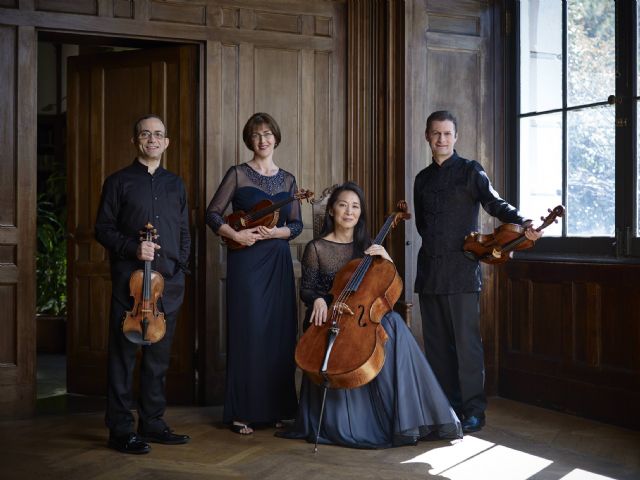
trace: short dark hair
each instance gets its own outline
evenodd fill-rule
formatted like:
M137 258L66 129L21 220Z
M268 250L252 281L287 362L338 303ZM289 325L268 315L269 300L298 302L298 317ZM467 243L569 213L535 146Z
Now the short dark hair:
M276 140L275 147L277 147L281 142L281 132L278 124L272 116L263 112L257 112L250 117L244 126L242 136L245 144L249 150L253 151L253 145L251 137L253 133L253 129L257 126L265 124L273 134Z
M335 224L333 218L330 213L338 199L339 195L345 191L350 191L354 193L358 196L360 203L360 217L354 229L354 248L356 257L360 257L364 255L364 251L371 245L371 237L369 232L367 214L366 202L364 192L357 183L351 181L347 181L333 190L328 200L325 213L324 221L320 236L323 237L333 232L335 228Z
M165 137L168 137L167 127L163 119L159 116L155 114L145 114L136 120L133 126L133 136L134 140L138 136L140 123L145 120L154 118L158 120L163 124L165 131Z
M445 110L438 110L440 111L435 111L428 116L426 123L426 129L428 133L430 126L433 121L451 121L454 125L454 133L457 133L458 129L456 117L449 111Z

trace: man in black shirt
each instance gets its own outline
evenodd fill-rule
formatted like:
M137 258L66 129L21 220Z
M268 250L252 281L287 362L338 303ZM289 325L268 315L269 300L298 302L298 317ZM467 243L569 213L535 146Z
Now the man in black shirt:
M479 294L481 286L481 274L479 262L465 257L463 247L465 236L478 229L479 206L504 223L514 223L527 226L526 237L534 241L541 236L518 212L515 208L499 197L479 162L459 157L454 149L457 138L457 120L449 111L437 111L428 116L425 135L432 152L433 162L416 176L414 187L414 200L417 230L423 240L418 257L415 291L419 294L425 353L450 403L462 421L463 431L467 433L480 430L485 422L486 398L484 392L484 360L479 321Z
M146 115L135 122L132 141L139 152L132 164L112 174L105 180L95 226L96 239L108 250L110 258L112 288L108 356L108 386L105 422L110 431L109 446L124 453L142 454L151 451L147 442L169 444L181 444L189 441L189 436L174 434L163 419L166 406L165 389L165 378L169 363L171 346L179 310L184 296L185 275L190 251L190 239L186 191L182 180L159 165L169 142L164 122L156 115ZM145 261L153 261L152 268L164 277L164 292L158 303L165 315L167 332L159 342L142 346L140 373L140 393L138 401L138 422L137 435L134 430L134 419L130 410L132 406L132 381L138 347L124 336L121 327L125 311L131 310L133 303L129 287L129 279L132 272L143 268ZM157 229L159 237L154 242L140 241L140 230L149 222Z

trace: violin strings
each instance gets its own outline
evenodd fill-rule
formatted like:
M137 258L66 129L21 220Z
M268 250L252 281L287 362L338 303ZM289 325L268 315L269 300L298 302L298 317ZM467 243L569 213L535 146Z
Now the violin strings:
M249 214L242 218L250 222L280 208L291 201L296 200L296 196L291 196L293 197L288 198L270 206L265 208L260 211L261 216L255 217L254 216L256 212L253 214Z

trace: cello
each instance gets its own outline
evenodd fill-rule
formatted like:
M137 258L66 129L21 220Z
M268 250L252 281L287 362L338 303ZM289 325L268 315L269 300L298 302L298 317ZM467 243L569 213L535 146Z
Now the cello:
M308 190L301 189L291 196L278 202L274 203L268 199L262 200L255 205L247 212L240 210L235 211L223 218L227 224L236 231L261 226L272 228L277 224L279 217L279 212L280 208L293 201L306 199L308 200L313 197L314 193ZM229 249L233 250L245 248L245 246L227 237L222 237L223 241Z
M158 342L164 337L166 329L165 315L158 310L157 301L162 295L164 287L164 279L161 274L151 269L151 261L145 260L143 269L132 272L129 283L130 289L130 294L134 299L134 304L131 311L126 311L122 324L122 332L128 340L135 344L148 345ZM158 238L157 230L148 222L141 233L141 241L152 242Z
M525 233L525 227L515 224L507 223L496 227L493 234L481 234L478 232L473 232L465 237L463 247L464 255L471 260L477 260L489 264L496 264L503 263L513 257L513 251L533 248L534 242L526 238ZM550 225L557 222L557 217L562 217L565 213L565 206L559 205L552 210L548 209L549 215L540 219L544 222L535 230L539 232Z
M295 362L314 383L329 388L355 388L370 382L380 371L384 363L384 345L388 336L380 323L385 314L391 310L401 294L403 283L393 263L382 258L366 255L361 259L354 259L341 268L336 275L331 290L333 300L329 308L329 319L321 326L308 328L299 340L295 353ZM410 218L405 200L398 203L398 211L389 215L373 243L381 244L390 230L402 220Z

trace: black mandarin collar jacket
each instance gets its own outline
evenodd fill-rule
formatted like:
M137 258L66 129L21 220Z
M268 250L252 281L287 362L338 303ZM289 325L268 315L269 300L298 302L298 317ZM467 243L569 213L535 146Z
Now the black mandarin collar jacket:
M490 181L481 165L476 161L462 158L454 151L453 155L440 166L434 161L417 175L414 184L414 203L417 230L422 239L422 245L419 252L415 288L416 293L429 294L446 294L478 292L481 287L481 275L479 262L471 260L464 256L462 248L465 236L474 231L478 231L478 218L480 205L491 215L506 223L522 224L524 220L515 208L501 198L491 185Z

